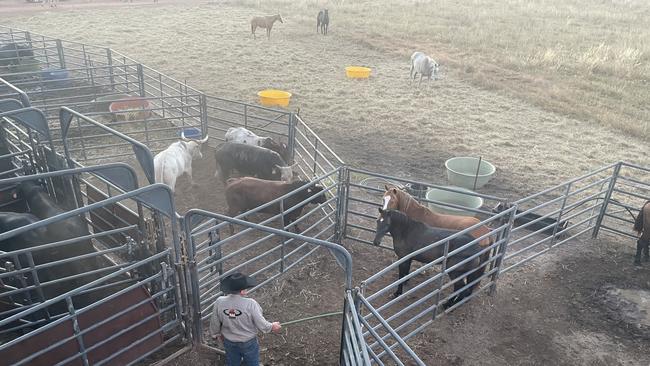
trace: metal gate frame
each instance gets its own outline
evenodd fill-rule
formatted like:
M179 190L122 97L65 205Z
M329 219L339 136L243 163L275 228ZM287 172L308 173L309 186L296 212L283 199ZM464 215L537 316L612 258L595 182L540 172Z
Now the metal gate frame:
M129 345L105 355L104 363L117 357L122 357L129 349L137 347L153 336L176 329L176 334L159 345L143 354L138 353L129 363L143 358L176 340L186 337L181 326L184 316L183 270L181 266L179 238L172 193L166 185L156 184L142 188L130 187L131 191L91 204L0 234L0 241L40 227L44 227L75 216L81 215L126 199L135 199L153 210L170 218L173 232L173 247L146 258L136 259L125 266L113 265L115 270L75 289L35 305L31 305L16 313L0 320L0 328L33 314L37 314L50 306L63 301L67 302L68 314L0 346L0 353L9 352L15 356L18 351L12 348L38 334L51 333L55 327L69 321L74 324L73 333L35 353L29 355L17 364L29 363L71 341L78 343L79 350L69 357L67 361L79 359L85 364L89 364L89 360L98 357L97 352L123 335L150 321L153 315L137 323L129 325L117 333L105 335L100 342L91 347L85 347L84 343L94 330L112 323L118 318L125 315L155 298L173 296L175 302L166 306L156 313L155 318L170 311L176 315L157 329ZM120 277L133 270L138 270L142 275L148 272L140 268L156 263L167 257L168 266L162 265L156 273L124 288L118 292L81 309L76 309L72 302L72 297L97 287L103 287L104 282ZM162 286L158 292L112 315L99 323L91 323L83 329L78 326L83 314L88 314L135 289L152 281L159 281ZM113 164L105 166L80 168L0 180L0 185L13 184L36 179L48 179L54 177L104 170L104 175L117 174L134 176L132 169L125 164ZM15 257L21 255L30 256L32 251L56 245L64 245L75 240L67 240L63 242L47 244L3 254ZM90 234L79 239L84 240L138 227L128 226L122 229ZM33 259L29 268L23 270L29 272L34 278L35 283L40 286L36 269L45 265L34 265ZM101 256L117 250L131 250L131 244L127 243L119 248L97 252L95 255ZM5 296L19 294L25 290L17 289L4 293ZM16 272L9 272L1 277L14 276ZM66 261L73 261L78 258L73 257ZM88 320L88 315L83 315L84 319ZM79 257L82 261L87 255Z

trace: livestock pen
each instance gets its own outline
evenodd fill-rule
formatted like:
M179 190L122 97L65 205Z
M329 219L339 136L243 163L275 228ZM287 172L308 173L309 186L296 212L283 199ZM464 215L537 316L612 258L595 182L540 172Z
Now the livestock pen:
M647 178L650 168L618 162L526 198L515 200L480 194L487 204L473 213L493 229L494 241L478 255L491 251L478 291L448 310L438 306L451 297L447 263L453 252L448 251L435 262L419 267L403 280L393 280L400 262L394 262L390 244L370 248L381 188L360 182L357 177L376 177L402 185L409 183L438 188L434 182L419 182L347 166L297 114L209 96L112 50L4 28L0 40L30 44L41 68L0 74L0 103L6 141L1 161L10 163L4 176L24 175L0 181L2 190L11 193L13 184L32 174L45 183L53 197L62 199L70 212L40 225L83 214L93 231L89 235L101 255L113 260L106 268L122 269L49 300L31 293L23 299L22 311L0 321L3 326L30 314L26 328L49 323L0 347L0 353L23 341L32 341L64 321L80 324L81 314L91 313L95 307L67 309L67 315L57 319L37 318L42 310L58 302L74 303L73 298L112 278L135 282L129 289L150 279L149 297L139 298L139 304L154 302L154 310L168 314L152 334L164 334L160 341L146 350L132 348L134 356L124 363L139 361L166 344L186 351L189 344L213 347L205 333L212 301L219 295L221 278L239 269L255 275L261 282L253 291L262 290L283 280L283 275L298 268L321 247L327 248L339 264L342 286L335 291L342 308L339 364L426 364L409 343L440 317L487 291L493 293L501 275L580 236L595 235L604 230L619 235L628 235L623 228L630 223L624 211L636 209L636 202L650 196ZM288 143L301 176L325 187L326 202L308 209L298 221L303 228L302 234L291 233L288 227L275 228L286 210L255 224L241 219L255 217L266 205L232 218L219 213L226 210L215 194L220 188L207 177L197 199L217 202L205 209L188 204L189 186L172 198L160 184L138 189L138 183L152 184L151 156L176 138L184 128L197 128L213 148L228 128L240 126ZM364 246L389 262L384 268L372 268L357 272L348 249ZM106 98L136 97L147 101L142 109L111 111ZM97 344L86 345L84 335L91 331L80 326L75 335L80 358L91 364ZM10 295L37 290L40 285L14 280ZM405 294L388 300L387 291L408 279L411 284ZM64 79L50 80L42 75L42 69L66 70ZM124 334L147 320L131 321L117 334ZM438 264L442 271L423 280L421 275ZM56 178L71 175L72 182L57 188ZM3 273L8 278L24 273L12 267ZM153 262L158 264L144 277L136 276ZM140 244L148 248L140 257L131 257ZM235 235L224 235L230 223L237 228ZM115 164L96 168L85 165L105 162ZM450 237L429 247L449 245ZM296 191L267 204L281 203ZM499 204L506 208L495 213L490 208ZM9 231L2 238L17 235L18 231ZM112 253L127 252L126 260ZM98 301L96 308L116 297ZM8 202L6 207L19 206L21 202ZM175 212L183 205L184 215ZM71 194L57 194L67 188ZM24 252L1 255L17 256Z

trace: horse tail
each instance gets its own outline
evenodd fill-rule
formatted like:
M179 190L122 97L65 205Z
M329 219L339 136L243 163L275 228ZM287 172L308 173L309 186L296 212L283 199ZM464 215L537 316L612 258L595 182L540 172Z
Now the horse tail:
M650 201L647 201L642 207L640 211L635 220L634 226L633 229L640 234L643 232L644 228L643 229L644 216L644 212L647 205L650 204Z

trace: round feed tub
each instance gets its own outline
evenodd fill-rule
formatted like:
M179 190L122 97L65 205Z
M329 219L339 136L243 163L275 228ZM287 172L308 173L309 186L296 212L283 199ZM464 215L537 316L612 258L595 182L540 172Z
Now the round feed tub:
M460 192L454 192L436 188L429 189L426 194L426 199L428 200L451 204L468 208L469 209L479 209L483 204L483 200L481 197L473 196L474 192L468 189L458 187L450 186L445 188L455 189L455 190ZM434 203L428 202L429 208L434 211L443 214L470 216L475 216L474 212L463 209L446 206ZM465 192L469 194L459 193L461 192Z
M197 128L189 127L178 131L178 136L181 137L183 136L188 139L200 139L202 135L201 130Z
M345 68L347 78L351 78L356 79L369 78L369 77L371 73L371 68L366 67L354 66L349 66Z
M280 106L284 107L288 106L291 98L292 94L286 91L271 89L266 89L258 92L259 100L260 104L267 106Z
M479 158L471 157L454 157L446 161L445 165L447 172L448 182L450 185L470 189L479 189L489 182L496 170L494 165L484 160L480 160L480 167L478 166ZM477 185L474 187L475 180Z
M133 121L134 120L142 120L151 116L150 104L147 99L140 97L129 97L112 102L109 106L109 111L114 114L117 120Z

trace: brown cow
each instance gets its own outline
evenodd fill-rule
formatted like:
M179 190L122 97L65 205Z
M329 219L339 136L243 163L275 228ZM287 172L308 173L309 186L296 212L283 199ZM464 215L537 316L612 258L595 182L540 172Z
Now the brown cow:
M324 193L322 195L323 187L315 184L309 181L300 180L289 182L266 180L250 177L243 177L239 178L231 178L227 180L225 194L228 207L228 214L233 217L241 213L258 207L297 189L303 188L281 202L285 212L297 205L301 202L311 198L308 202L301 205L291 212L287 213L283 216L283 222L285 228L299 217L305 205L309 203L316 204L324 203L326 200ZM276 214L281 212L280 201L259 211L261 212ZM300 231L296 223L294 226L296 233ZM235 233L232 225L230 225L231 233Z

